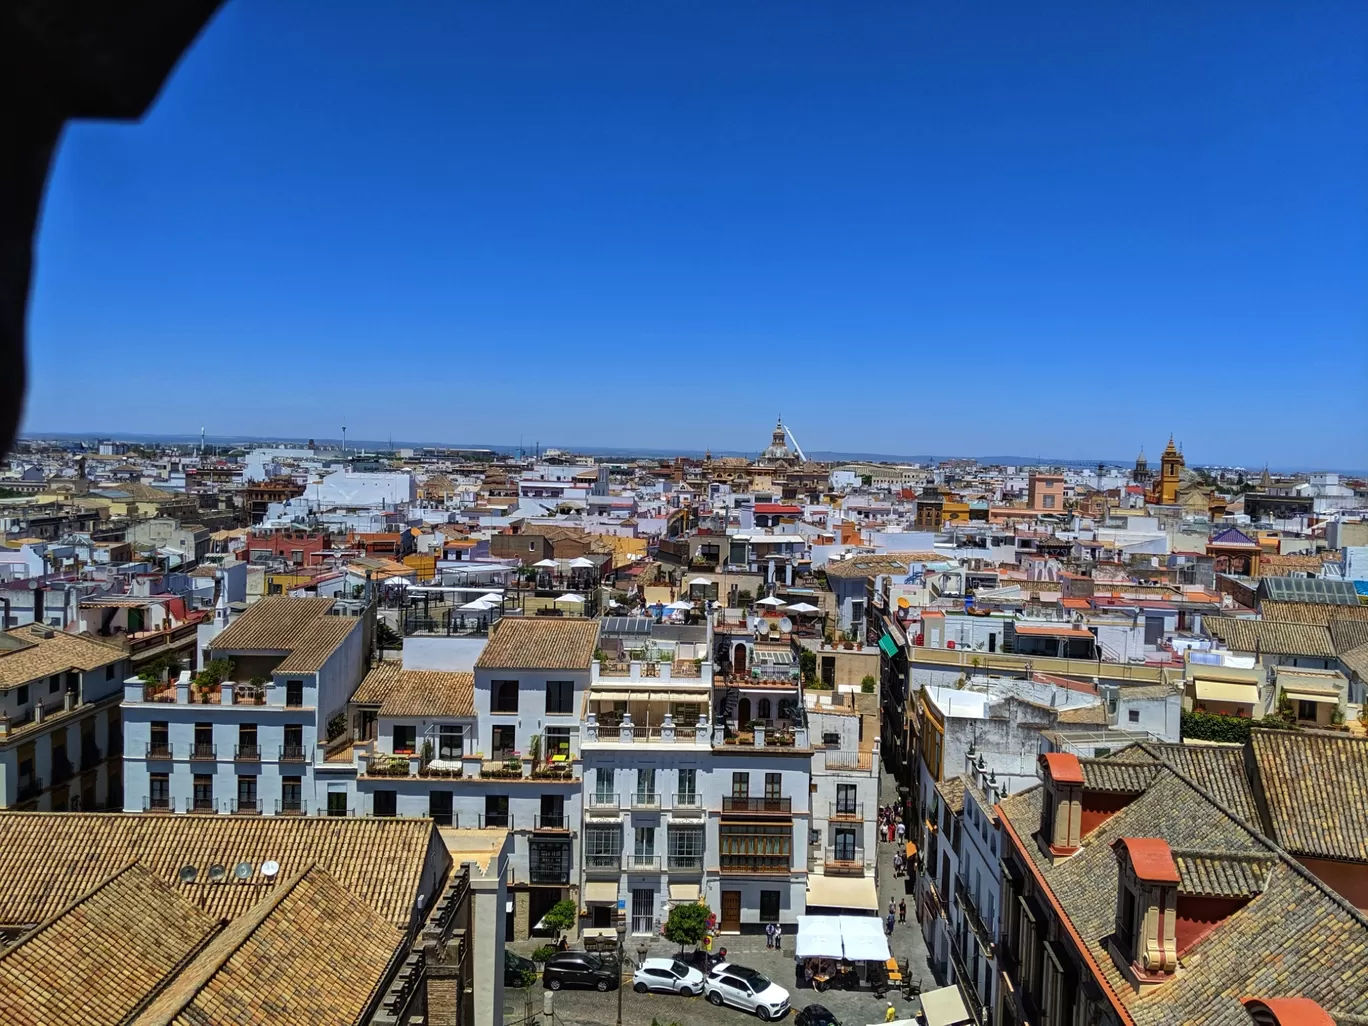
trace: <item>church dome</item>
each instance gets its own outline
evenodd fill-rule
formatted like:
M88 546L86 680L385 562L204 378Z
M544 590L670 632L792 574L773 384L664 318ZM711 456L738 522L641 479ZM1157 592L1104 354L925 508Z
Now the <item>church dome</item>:
M771 444L761 453L761 459L774 461L791 459L793 454L786 444L785 431L781 420L777 420L772 436Z

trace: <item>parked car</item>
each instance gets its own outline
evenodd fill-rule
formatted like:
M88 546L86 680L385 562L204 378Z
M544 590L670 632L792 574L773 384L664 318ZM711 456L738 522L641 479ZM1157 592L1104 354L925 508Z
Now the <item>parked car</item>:
M651 990L671 992L687 997L701 994L705 977L702 972L678 959L670 958L646 958L633 974L633 987L636 992L643 993Z
M534 978L536 974L536 966L533 961L505 948L504 983L506 987L524 987L530 979ZM530 972L532 977L525 976Z
M714 967L705 983L705 996L715 1006L729 1005L755 1014L760 1019L766 1021L783 1018L789 1011L789 994L787 990L769 980L764 974L744 966L723 962Z
M811 1004L799 1011L794 1020L796 1026L841 1026L840 1021L829 1009L820 1004Z
M542 974L543 986L552 990L559 990L564 986L591 987L601 992L617 987L620 982L620 971L616 961L602 958L586 951L560 951L551 956L544 965Z

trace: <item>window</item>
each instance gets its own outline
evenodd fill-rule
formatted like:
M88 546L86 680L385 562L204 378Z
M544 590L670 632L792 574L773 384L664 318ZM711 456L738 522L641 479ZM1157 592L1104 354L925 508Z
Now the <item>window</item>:
M416 727L412 725L394 725L393 730L393 753L398 754L413 754L415 750L416 738Z
M759 917L761 922L778 922L780 913L780 892L776 890L761 890L760 895L760 910Z
M782 797L782 773L772 772L765 775L765 798L768 800L775 800Z
M25 684L18 687L17 692L17 703L21 706L28 703L29 699L29 685Z
M1316 720L1316 703L1303 700L1299 700L1297 704L1298 707L1297 718L1304 720Z
M787 825L774 825L730 824L724 823L719 826L719 858L722 871L788 871L791 867L792 839L792 827Z
M257 724L240 724L239 728L238 747L238 755L245 758L255 758L259 756Z
M332 791L330 790L327 795L327 816L342 817L348 815L347 792L342 790Z
M483 827L490 827L507 828L511 826L509 811L509 800L507 795L486 795Z
M745 772L734 772L732 776L732 798L745 798L749 797L749 774Z
M573 714L574 681L548 681L546 695L546 713L550 715L566 715Z
M636 796L638 804L647 805L655 805L657 800L656 791L656 771L652 768L643 768L637 770L637 787Z
M590 868L620 867L622 844L622 832L620 826L591 827L585 828L584 839L584 848L586 859L586 865Z
M456 760L462 758L464 751L464 744L463 740L464 730L462 725L443 724L439 726L438 758Z
M213 775L195 775L193 779L193 807L195 811L215 811L213 791Z
M858 860L858 854L856 840L856 830L849 828L841 828L834 831L834 860L842 862L854 862Z
M1133 723L1140 723L1140 710L1133 709L1128 711L1128 722Z
M116 668L115 664L110 664L105 667L105 679L110 680L114 678Z
M60 676L53 676L49 682L49 694L54 694L59 690L60 684Z
M149 807L154 810L160 809L169 810L171 805L168 774L152 774L149 778Z
M554 841L532 840L529 844L529 874L531 883L552 884L565 884L569 883L571 845L566 841Z
M492 682L491 689L491 711L497 713L516 713L518 709L518 680L497 680Z
M1043 496L1043 507L1047 509L1051 509L1055 507L1055 496L1051 494L1047 494Z
M857 800L858 790L857 785L851 784L836 784L836 813L846 815L855 815L859 813Z
M702 827L687 827L671 825L668 834L668 844L669 868L690 870L702 868L704 849L704 831Z
M239 775L237 779L237 807L239 811L246 812L259 811L257 796L257 777L248 775Z
M632 855L632 865L649 869L654 861L655 851L655 827L636 827L634 835L634 845Z
M543 733L543 753L545 758L560 757L568 758L571 753L571 727L546 727Z
M607 804L616 801L615 782L615 770L610 767L601 767L595 770L595 785L594 798L597 804Z
M393 790L379 790L374 792L373 803L373 814L377 817L395 817L397 813L397 792Z
M304 703L303 692L303 680L287 680L286 685L286 707L302 707Z
M516 728L512 725L497 725L492 728L491 734L492 744L492 753L495 758L508 758L516 749Z
M304 554L302 549L291 549L291 558L292 562L299 564L303 562Z
M281 811L299 813L304 811L302 799L302 778L297 776L282 777L282 792Z
M678 770L678 786L677 801L681 804L694 804L697 800L697 770L692 768Z
M757 718L767 720L771 718L772 714L772 707L770 699L766 698L760 698L757 704Z
M564 813L564 796L558 795L543 794L540 799L540 812L536 826L541 829L563 829L567 826Z

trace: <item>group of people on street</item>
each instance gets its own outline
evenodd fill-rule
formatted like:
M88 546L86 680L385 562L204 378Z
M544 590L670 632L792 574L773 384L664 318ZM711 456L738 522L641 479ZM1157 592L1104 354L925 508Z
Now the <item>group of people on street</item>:
M885 842L903 844L906 834L906 827L901 814L893 804L881 807L879 817L879 835Z
M895 923L906 923L906 899L901 899L896 902L890 897L886 919L886 934L891 936L894 930Z
M767 948L774 949L781 949L782 927L777 923L772 922L766 925L765 931L767 944Z

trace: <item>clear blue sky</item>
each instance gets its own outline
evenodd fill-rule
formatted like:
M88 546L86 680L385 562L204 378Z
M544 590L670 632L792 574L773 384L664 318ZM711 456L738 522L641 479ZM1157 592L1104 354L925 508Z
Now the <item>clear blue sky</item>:
M35 363L26 430L250 433L363 438L758 449L781 411L806 449L1131 458L1142 443L1153 459L1174 431L1191 461L1368 468L1368 5L1360 0L1237 4L997 3L450 2L394 4L233 0L203 34L141 125L75 125L57 158L41 233L31 332Z

